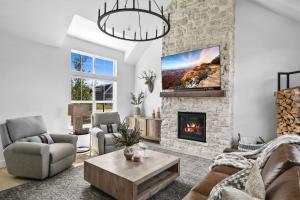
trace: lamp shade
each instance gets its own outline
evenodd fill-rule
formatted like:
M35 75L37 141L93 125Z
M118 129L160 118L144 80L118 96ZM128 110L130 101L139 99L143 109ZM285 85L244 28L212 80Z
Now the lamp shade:
M69 104L68 107L68 115L73 117L77 117L88 116L91 114L89 107L89 105L87 104Z

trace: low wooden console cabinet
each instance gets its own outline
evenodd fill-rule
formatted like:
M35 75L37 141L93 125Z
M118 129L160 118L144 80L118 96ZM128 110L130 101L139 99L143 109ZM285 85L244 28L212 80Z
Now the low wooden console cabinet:
M141 132L141 137L145 139L159 142L160 141L161 127L161 120L160 118L142 117L130 117L132 116L128 117L128 121L129 127L133 129L134 128L139 129Z

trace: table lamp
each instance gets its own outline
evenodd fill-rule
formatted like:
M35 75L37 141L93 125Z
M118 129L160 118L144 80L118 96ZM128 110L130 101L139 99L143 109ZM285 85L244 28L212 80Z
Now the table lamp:
M90 112L89 105L87 104L69 104L68 107L68 115L72 117L73 123L73 130L74 134L82 134L84 133L89 130L83 129L83 117L92 115L91 114L91 110Z

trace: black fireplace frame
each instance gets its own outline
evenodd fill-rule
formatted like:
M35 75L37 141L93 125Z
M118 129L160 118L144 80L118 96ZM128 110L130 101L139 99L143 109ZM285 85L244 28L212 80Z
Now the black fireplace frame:
M177 116L178 120L178 138L181 139L189 140L194 141L202 142L206 143L206 113L200 112L178 112ZM185 136L179 133L181 132L180 113L181 114L200 114L204 115L205 119L204 122L204 128L205 126L204 132L204 136L201 138L200 138L196 136L191 135Z

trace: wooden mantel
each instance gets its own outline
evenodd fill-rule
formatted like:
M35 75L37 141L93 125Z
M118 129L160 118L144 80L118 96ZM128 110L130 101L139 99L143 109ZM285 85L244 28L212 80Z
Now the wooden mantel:
M226 94L225 90L208 90L206 91L168 91L162 92L160 93L160 97L225 97L226 95Z

